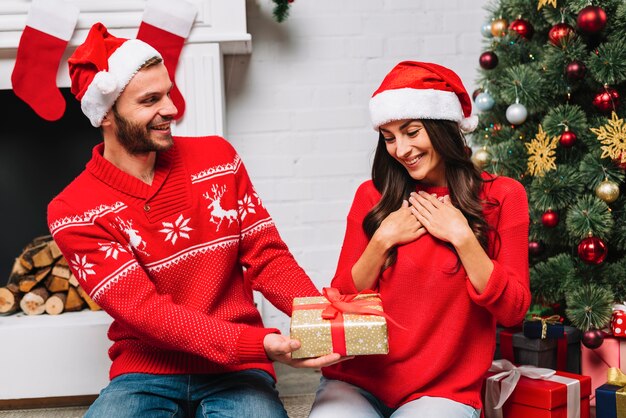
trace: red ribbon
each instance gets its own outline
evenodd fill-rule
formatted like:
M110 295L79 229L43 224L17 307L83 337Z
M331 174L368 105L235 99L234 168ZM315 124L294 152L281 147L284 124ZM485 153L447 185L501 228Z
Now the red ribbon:
M331 328L331 336L333 348L333 352L338 353L343 356L347 356L347 351L344 324L344 319L343 314L374 315L383 317L390 322L402 329L407 329L400 325L381 310L370 308L371 305L381 306L381 300L372 300L371 298L355 299L358 295L375 295L376 293L370 290L366 290L362 291L357 294L342 295L337 288L323 288L323 294L329 303L310 304L294 306L294 310L311 309L323 309L321 316L326 320L330 320Z

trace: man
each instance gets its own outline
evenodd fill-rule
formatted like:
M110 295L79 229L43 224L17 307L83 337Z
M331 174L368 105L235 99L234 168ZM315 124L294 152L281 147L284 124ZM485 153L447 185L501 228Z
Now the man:
M92 27L85 41L68 60L73 93L81 102L81 108L94 127L101 127L104 142L96 146L85 170L48 205L48 226L82 287L114 320L110 328L111 381L87 413L88 417L184 416L247 417L287 417L274 386L273 360L299 367L323 367L339 360L338 353L309 360L292 360L290 354L300 343L264 326L253 302L252 290L257 290L288 315L295 296L317 296L319 292L290 254L253 187L240 159L230 144L220 137L172 138L170 128L177 111L168 94L173 86L159 53L145 42L114 37L99 23Z

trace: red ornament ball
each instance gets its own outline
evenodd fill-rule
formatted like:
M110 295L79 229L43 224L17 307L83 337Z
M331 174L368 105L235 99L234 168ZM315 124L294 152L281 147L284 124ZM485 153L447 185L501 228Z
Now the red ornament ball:
M604 340L604 334L601 330L593 329L584 332L581 340L584 346L590 349L594 349L599 348L602 344Z
M490 51L486 51L480 55L479 62L480 66L484 69L488 70L492 69L496 67L498 63L498 58L496 54L494 52Z
M607 17L605 11L601 7L595 6L587 6L580 11L577 17L577 27L583 32L587 34L594 34L600 32L605 28L607 21Z
M534 29L532 25L527 21L523 19L517 19L510 24L509 29L517 33L521 37L527 40L531 39L534 33Z
M591 236L586 238L582 240L578 246L578 254L582 261L588 264L593 264L597 265L603 262L606 257L608 253L608 249L604 241L599 238Z
M575 133L571 131L566 131L561 134L559 141L560 145L566 148L570 148L570 147L574 146L577 140L577 137Z
M539 241L529 241L528 247L530 256L538 256L542 254L544 250L544 245Z
M548 228L553 228L557 226L559 221L559 217L558 213L552 210L547 210L542 216L541 220L543 225Z
M586 68L585 64L579 61L573 61L567 65L565 71L566 78L570 81L579 81L583 79L586 73Z
M614 88L606 87L594 96L592 103L595 108L600 111L604 113L610 112L614 110L619 106L620 98L620 94Z
M553 26L550 30L548 36L551 43L555 46L562 46L566 45L569 40L574 34L574 30L571 26L566 23L560 23Z

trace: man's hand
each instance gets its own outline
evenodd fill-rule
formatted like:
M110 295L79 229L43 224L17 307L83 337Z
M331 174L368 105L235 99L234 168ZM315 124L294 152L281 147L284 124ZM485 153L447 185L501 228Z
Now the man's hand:
M296 368L319 368L328 366L354 357L342 357L337 353L328 354L317 358L299 359L291 359L291 353L296 350L299 349L301 345L299 341L280 334L272 334L266 334L263 342L266 353L270 360L286 364Z

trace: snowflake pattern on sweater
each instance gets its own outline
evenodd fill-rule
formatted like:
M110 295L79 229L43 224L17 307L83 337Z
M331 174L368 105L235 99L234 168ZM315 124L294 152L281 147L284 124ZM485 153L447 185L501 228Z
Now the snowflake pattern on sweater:
M279 235L271 218L254 190L241 159L227 141L219 137L175 138L173 148L157 155L153 183L149 185L121 171L102 157L103 145L96 146L85 171L50 203L48 209L49 228L80 284L96 302L114 318L108 334L113 343L109 353L113 362L110 377L131 372L164 374L173 373L220 373L256 367L274 373L262 345L264 335L278 330L265 328L253 303L252 290L258 290L276 307L290 315L293 297L319 295L318 291L296 262Z

